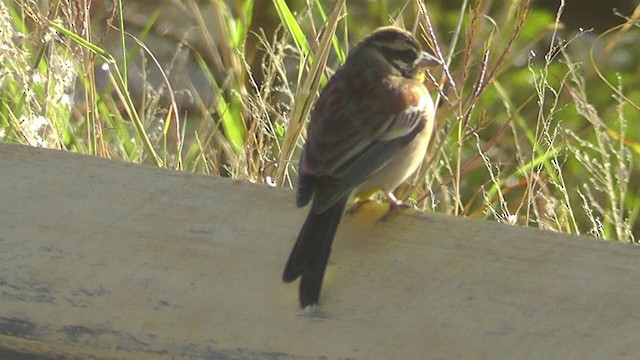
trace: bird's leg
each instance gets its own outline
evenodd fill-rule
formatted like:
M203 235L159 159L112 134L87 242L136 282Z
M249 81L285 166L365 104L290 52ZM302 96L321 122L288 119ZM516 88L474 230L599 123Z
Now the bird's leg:
M392 192L385 193L387 200L389 203L389 207L386 213L381 217L380 221L384 222L388 221L392 214L397 213L412 206L406 204L399 200L394 196Z

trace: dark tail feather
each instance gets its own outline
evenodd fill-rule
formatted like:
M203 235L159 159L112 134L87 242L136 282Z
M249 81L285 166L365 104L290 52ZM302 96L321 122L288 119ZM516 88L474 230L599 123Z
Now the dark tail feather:
M325 211L318 213L310 211L302 228L287 262L282 277L284 282L291 282L300 277L299 296L300 306L304 308L318 303L324 275L336 231L341 219L344 208L348 198L344 198Z

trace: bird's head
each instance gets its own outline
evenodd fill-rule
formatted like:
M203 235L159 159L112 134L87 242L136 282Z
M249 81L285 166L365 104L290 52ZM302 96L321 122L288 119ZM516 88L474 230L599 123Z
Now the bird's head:
M363 67L370 66L369 70L380 71L412 79L416 79L422 82L424 79L426 68L440 64L440 61L435 57L421 50L420 46L412 34L405 30L391 26L379 28L361 42L350 55L347 62L355 60L360 63L358 66Z

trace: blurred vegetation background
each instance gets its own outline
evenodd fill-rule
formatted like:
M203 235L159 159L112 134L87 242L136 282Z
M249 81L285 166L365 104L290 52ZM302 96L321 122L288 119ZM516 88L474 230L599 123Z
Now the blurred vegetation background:
M640 38L638 1L518 0L386 0L378 1L356 0L226 0L4 0L0 5L0 141L40 146L278 186L295 186L297 156L304 139L304 124L316 94L356 42L381 25L397 24L414 32L423 45L446 61L446 66L432 72L429 84L438 103L437 133L420 173L397 193L421 209L635 243L640 235L640 119Z

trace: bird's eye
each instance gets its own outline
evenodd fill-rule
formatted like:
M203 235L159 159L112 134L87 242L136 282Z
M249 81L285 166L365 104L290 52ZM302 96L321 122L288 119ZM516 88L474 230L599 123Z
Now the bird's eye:
M403 50L401 51L397 51L396 55L398 59L404 62L409 65L413 64L416 61L417 57L417 53L413 50Z
M404 49L402 50L389 48L387 47L382 47L380 50L383 55L387 60L391 64L403 71L412 68L418 56L417 51L410 49Z

